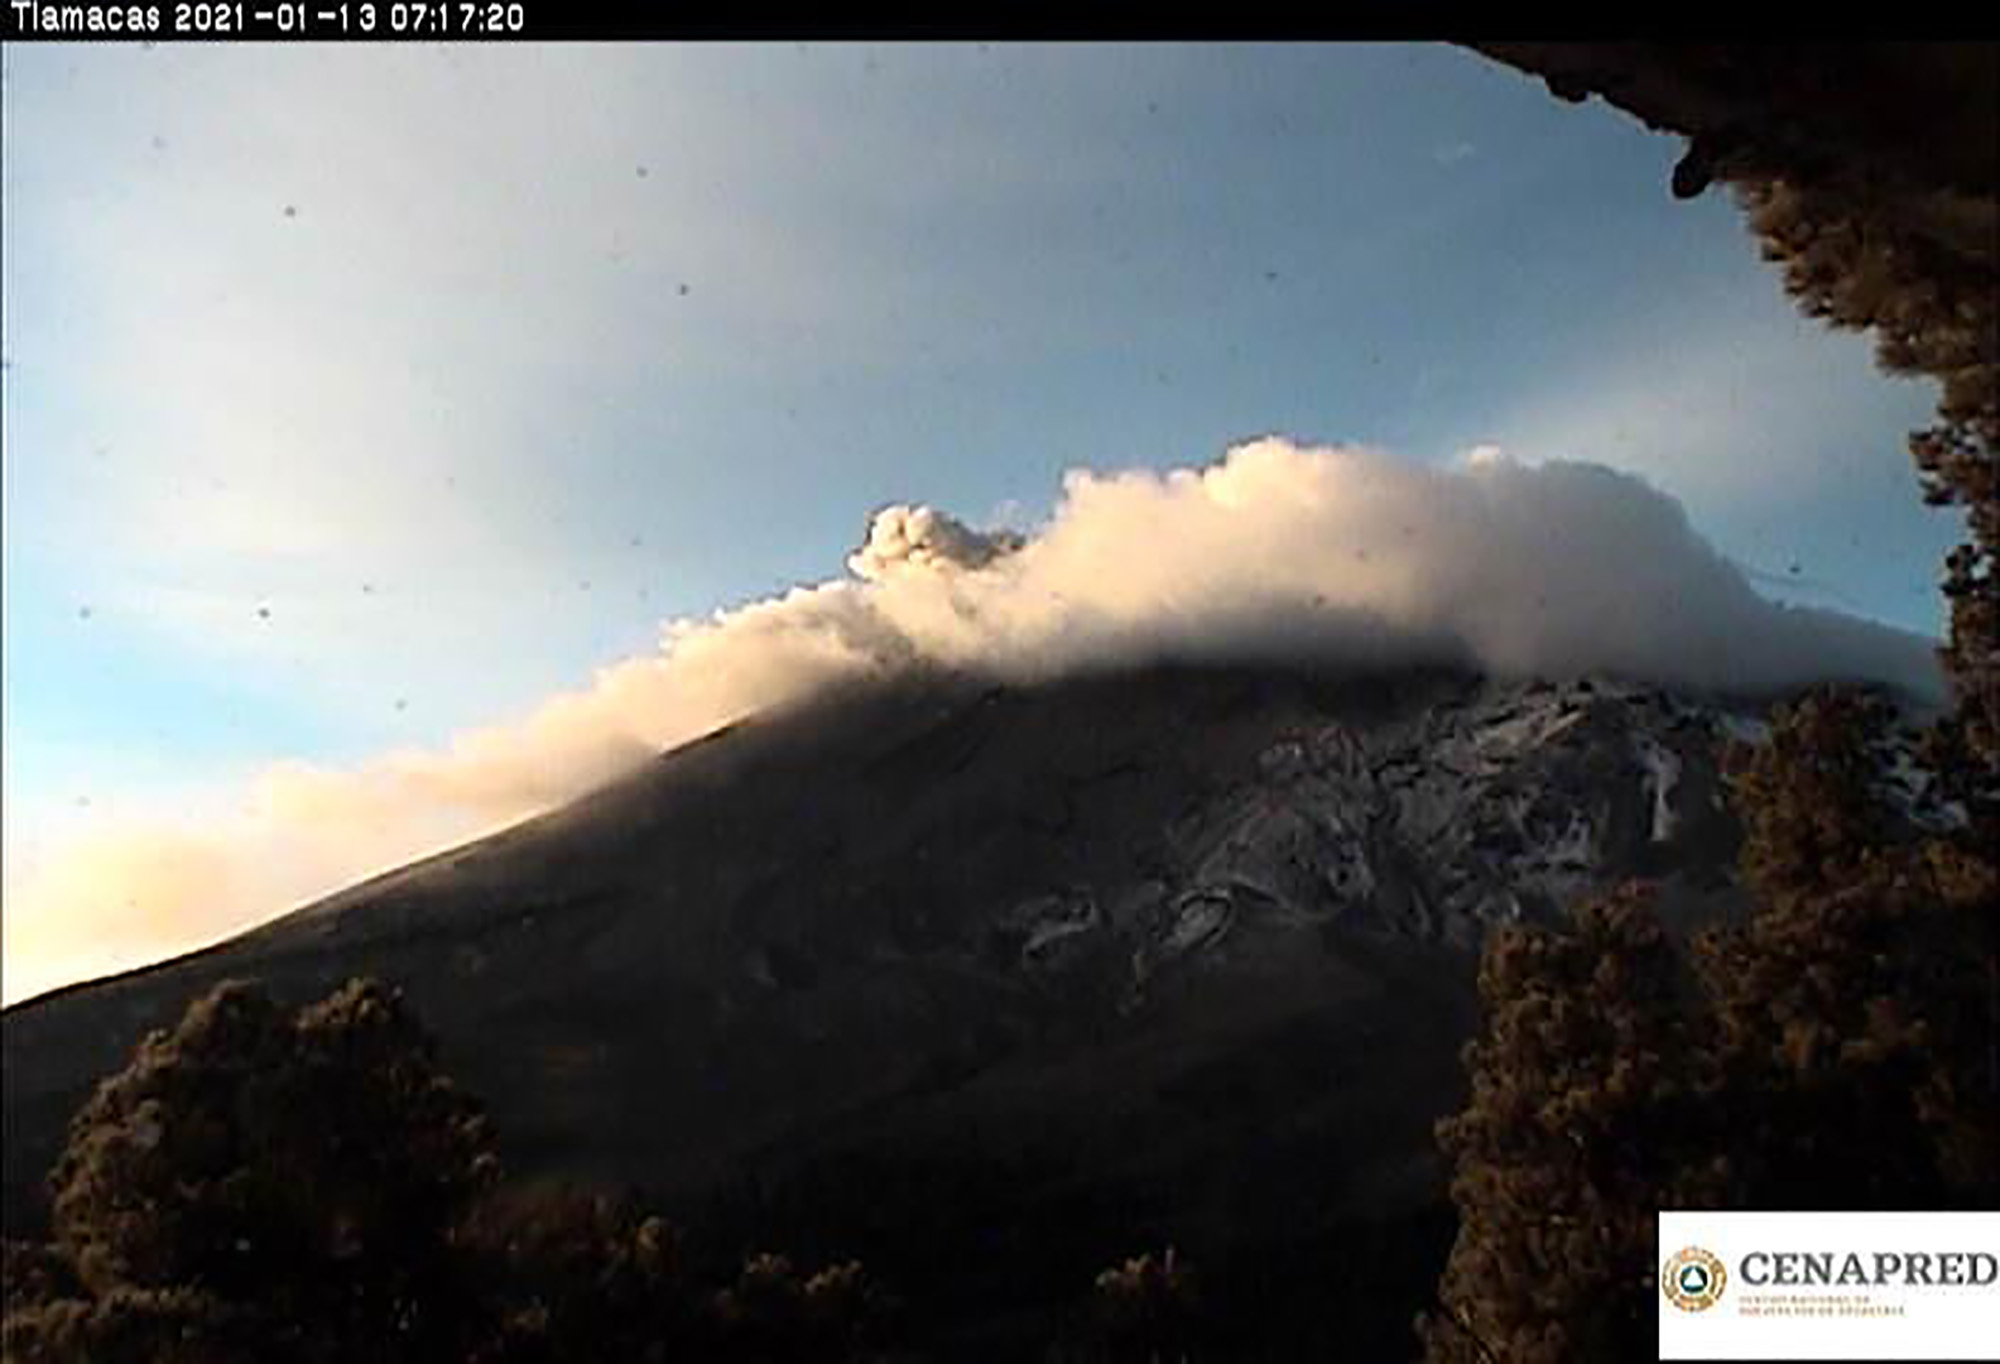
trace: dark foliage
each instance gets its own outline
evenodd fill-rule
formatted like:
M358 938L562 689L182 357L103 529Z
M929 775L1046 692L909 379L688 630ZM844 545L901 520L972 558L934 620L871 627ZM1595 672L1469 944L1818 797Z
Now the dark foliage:
M1527 1361L1636 1357L1653 1341L1654 1213L1659 1207L1819 1208L1990 1207L2000 1203L2000 1076L1995 1076L1997 875L1992 852L1969 840L1963 825L1927 831L1902 822L1877 785L1884 707L1871 697L1827 690L1783 712L1768 743L1741 754L1733 784L1747 832L1741 866L1759 907L1743 924L1707 931L1688 951L1667 938L1637 889L1579 909L1568 926L1500 931L1488 942L1480 975L1487 1024L1467 1054L1475 1091L1466 1112L1440 1126L1462 1224L1433 1312L1420 1324L1429 1359Z
M1930 504L1963 508L1969 535L1947 555L1941 586L1950 608L1950 633L1941 655L1957 695L1956 712L1938 731L1939 766L1986 837L2000 835L2000 321L2000 271L1992 259L1977 261L1955 254L1820 186L1750 177L1737 186L1766 256L1784 269L1786 286L1805 311L1836 326L1874 332L1880 361L1891 372L1935 377L1941 389L1938 423L1911 435L1910 448Z
M718 1292L700 1290L685 1272L674 1230L628 1202L577 1189L505 1188L486 1118L435 1066L431 1041L391 990L356 980L322 1002L291 1014L249 984L227 983L191 1005L177 1027L149 1036L125 1070L105 1081L77 1117L53 1176L53 1242L5 1244L4 1359L10 1364L237 1364L463 1360L486 1364L565 1364L595 1360L836 1361L865 1359L888 1301L856 1263L802 1275L780 1256L753 1257L736 1283Z
M456 1231L469 1278L477 1282L484 1336L467 1358L477 1364L571 1364L607 1357L637 1361L678 1359L704 1342L701 1304L683 1272L680 1245L672 1228L623 1201L576 1188L504 1188L475 1206Z
M125 1070L105 1081L72 1123L68 1146L52 1176L54 1245L74 1282L40 1309L58 1341L104 1359L154 1340L214 1355L310 1360L350 1357L360 1349L381 1360L434 1358L457 1347L453 1306L459 1294L448 1249L450 1226L499 1169L481 1111L435 1069L429 1040L389 990L356 981L321 1003L291 1015L247 984L226 984L191 1006L177 1027L150 1035ZM27 1346L31 1328L9 1299L10 1349L64 1358L68 1345Z
M809 1274L801 1272L786 1256L765 1253L748 1258L735 1282L716 1296L715 1305L726 1358L786 1364L862 1357L874 1340L892 1305L857 1262L845 1262Z
M1653 917L1644 891L1635 887L1580 909L1564 930L1506 928L1492 934L1481 963L1480 990L1488 1011L1484 1034L1467 1048L1474 1089L1466 1111L1440 1125L1439 1142L1455 1164L1453 1191L1462 1226L1440 1288L1441 1308L1422 1324L1429 1359L1546 1362L1644 1357L1650 1351L1655 1326L1650 1291L1655 1208L1703 1202L1708 1107L1687 964Z
M1654 1207L1990 1207L2000 1203L2000 964L2000 571L2000 122L2000 60L1990 48L1917 44L1849 49L1517 43L1488 45L1497 56L1542 74L1565 99L1596 94L1691 141L1672 188L1684 198L1719 180L1734 187L1764 252L1807 314L1874 335L1884 368L1938 380L1939 421L1909 441L1930 503L1964 508L1969 537L1948 555L1942 583L1952 622L1943 658L1955 705L1928 737L1928 776L1955 804L1956 820L1916 829L1881 795L1883 703L1854 693L1820 692L1783 713L1767 744L1739 757L1734 802L1747 831L1741 867L1758 905L1743 925L1710 931L1686 954L1672 949L1632 894L1578 912L1573 926L1492 939L1481 971L1487 1030L1469 1053L1475 1097L1440 1133L1454 1160L1461 1231L1440 1289L1440 1307L1419 1324L1430 1359L1483 1361L1637 1357L1650 1350L1652 1217Z
M1095 1282L1092 1357L1108 1364L1190 1364L1204 1356L1204 1324L1200 1280L1193 1267L1170 1246L1161 1255L1143 1254L1102 1271Z
M1747 832L1743 868L1760 910L1737 930L1707 934L1696 948L1707 988L1719 1085L1734 1114L1732 1189L1743 1207L1991 1207L2000 1173L1999 993L1996 989L2000 860L1964 823L1930 831L1909 827L1883 794L1876 751L1889 714L1879 699L1824 690L1788 709L1766 744L1743 753L1734 787Z

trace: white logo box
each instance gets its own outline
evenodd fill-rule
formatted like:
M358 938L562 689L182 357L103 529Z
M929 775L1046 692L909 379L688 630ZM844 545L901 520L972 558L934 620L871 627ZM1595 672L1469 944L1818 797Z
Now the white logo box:
M1653 1277L1661 1360L2000 1360L2000 1212L1733 1212L1661 1211ZM1721 1261L1727 1275L1720 1294L1696 1311L1675 1305L1659 1279L1677 1253L1704 1250Z

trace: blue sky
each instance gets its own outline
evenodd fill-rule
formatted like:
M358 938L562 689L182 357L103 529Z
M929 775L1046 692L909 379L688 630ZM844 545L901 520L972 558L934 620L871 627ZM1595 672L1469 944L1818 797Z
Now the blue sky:
M114 811L199 807L279 759L344 764L508 719L617 659L653 648L660 622L833 576L879 504L928 501L976 524L1032 523L1052 505L1063 469L1198 465L1257 433L1373 444L1437 463L1489 442L1525 459L1588 458L1646 476L1772 591L1922 631L1939 628L1935 565L1954 525L1920 506L1901 435L1930 411L1926 386L1875 375L1866 343L1798 319L1722 194L1679 204L1665 188L1678 148L1598 106L1567 106L1519 75L1449 47L782 46L751 47L14 47L4 57L5 812L13 864L55 830Z

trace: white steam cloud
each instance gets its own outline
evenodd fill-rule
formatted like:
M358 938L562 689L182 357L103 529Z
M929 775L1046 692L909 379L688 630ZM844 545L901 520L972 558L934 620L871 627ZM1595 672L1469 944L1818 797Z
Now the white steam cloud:
M1629 475L1583 463L1521 464L1486 446L1453 468L1423 467L1360 448L1302 447L1274 437L1242 445L1203 470L1069 475L1053 518L1033 537L976 531L931 508L893 507L878 513L847 577L666 627L659 652L603 669L587 689L553 698L519 724L467 734L443 752L394 754L347 772L286 765L264 776L245 815L218 828L106 827L53 854L10 893L3 924L8 998L211 941L343 884L562 803L660 751L762 708L797 699L831 683L931 664L1029 680L1154 659L1463 664L1504 676L1608 673L1679 687L1759 694L1830 677L1883 681L1933 699L1942 689L1929 641L1831 612L1780 607L1756 595L1742 572L1694 533L1677 502Z

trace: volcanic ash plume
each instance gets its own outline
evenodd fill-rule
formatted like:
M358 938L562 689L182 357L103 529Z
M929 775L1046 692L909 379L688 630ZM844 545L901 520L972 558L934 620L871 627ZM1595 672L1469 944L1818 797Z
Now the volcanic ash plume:
M1069 474L1053 517L1032 537L978 531L926 506L879 511L845 577L665 628L659 651L603 669L587 689L553 698L519 723L467 734L442 752L393 754L349 772L286 765L266 775L240 821L206 829L107 827L44 858L8 892L4 925L9 998L73 975L157 957L236 930L340 885L564 802L658 752L764 707L797 700L831 684L929 665L1021 681L1170 659L1371 667L1444 662L1509 677L1604 672L1679 688L1762 694L1830 677L1882 681L1934 700L1941 688L1929 641L1831 612L1780 607L1757 596L1741 571L1694 533L1678 503L1633 477L1587 463L1520 464L1489 448L1453 467L1425 467L1359 448L1304 447L1274 437L1241 445L1206 469Z
M879 582L905 566L926 567L944 571L984 568L1002 555L1021 549L1024 538L1010 532L981 533L932 508L892 505L874 514L864 545L847 559L848 569L860 579Z

